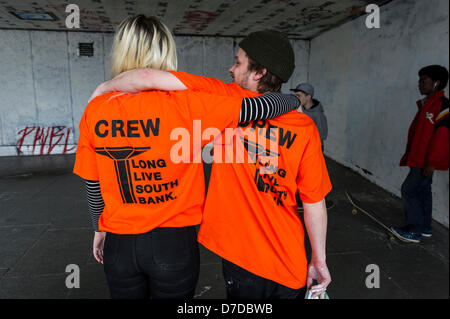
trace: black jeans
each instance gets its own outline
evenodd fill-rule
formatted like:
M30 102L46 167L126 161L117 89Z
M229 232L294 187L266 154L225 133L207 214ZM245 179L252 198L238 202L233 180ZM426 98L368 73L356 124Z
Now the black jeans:
M270 280L256 275L222 258L223 272L227 290L227 299L296 299L299 295L302 299L305 295L306 291L306 286L299 289L293 289Z
M142 299L146 298L161 299L188 299L193 298L199 274L199 251L195 226L175 228L157 228L147 233L134 235L123 235L107 233L104 248L104 268L112 299Z

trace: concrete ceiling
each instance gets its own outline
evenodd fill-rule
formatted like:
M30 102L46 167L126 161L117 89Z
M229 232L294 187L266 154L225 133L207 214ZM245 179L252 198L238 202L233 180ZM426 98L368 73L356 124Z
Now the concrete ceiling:
M370 3L383 5L392 0L336 0L332 1L322 0L70 0L69 2L53 0L0 0L0 29L14 29L78 31L113 32L122 19L138 14L155 15L161 18L176 35L233 36L244 36L251 32L267 28L273 28L283 32L293 39L311 39L323 32L355 18L365 13L365 7ZM70 14L65 12L66 6L71 3L77 4L80 11L80 29L68 29L65 24L66 17ZM31 13L45 14L54 21L25 20L18 18Z

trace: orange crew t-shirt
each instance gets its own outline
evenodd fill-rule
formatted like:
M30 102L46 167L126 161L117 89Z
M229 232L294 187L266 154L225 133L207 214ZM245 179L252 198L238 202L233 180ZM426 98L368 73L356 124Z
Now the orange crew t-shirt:
M180 227L200 224L204 202L204 180L201 159L201 146L211 141L202 137L201 131L211 126L221 131L226 127L236 127L239 117L242 99L189 91L173 92L150 91L133 95L114 92L100 96L89 103L81 119L79 127L79 136L74 173L87 180L98 180L105 206L99 220L99 230L120 234L137 234L147 232L157 227Z
M200 243L223 258L255 274L294 289L306 286L307 262L304 244L304 229L298 214L295 196L297 189L302 201L306 203L314 203L323 200L331 189L331 185L322 151L319 133L314 123L306 114L292 111L275 119L242 124L231 138L215 139L214 153L221 152L220 163L215 160L212 170L202 222L198 237ZM180 72L173 72L189 89L238 96L249 96L249 92L239 88L236 84L226 84L218 80L194 76ZM244 160L237 164L239 150L243 150Z

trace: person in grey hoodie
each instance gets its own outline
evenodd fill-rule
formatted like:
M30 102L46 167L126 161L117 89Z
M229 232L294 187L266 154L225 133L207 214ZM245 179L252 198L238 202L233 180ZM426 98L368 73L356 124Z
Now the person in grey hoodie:
M314 94L314 88L311 84L307 83L300 83L295 89L291 89L297 96L301 102L301 111L310 117L314 122L317 126L322 144L322 152L324 149L324 142L327 138L328 130L327 119L324 113L324 110L321 102L313 98Z
M307 83L300 83L295 89L291 89L296 95L300 99L301 104L298 110L309 116L313 120L316 125L318 129L321 141L322 147L322 153L324 149L324 142L327 138L328 130L327 118L326 118L322 104L317 100L313 98L314 94L314 88L311 84ZM326 200L326 205L328 210L334 206L333 201L329 200ZM297 200L299 208L299 211L303 211L302 203L297 195Z

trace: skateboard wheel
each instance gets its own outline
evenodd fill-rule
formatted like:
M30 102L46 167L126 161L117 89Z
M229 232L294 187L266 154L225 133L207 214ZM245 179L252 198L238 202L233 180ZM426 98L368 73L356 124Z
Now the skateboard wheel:
M353 215L356 215L357 214L357 210L355 209L353 209L352 212Z
M391 241L395 240L396 239L392 236L388 239Z

